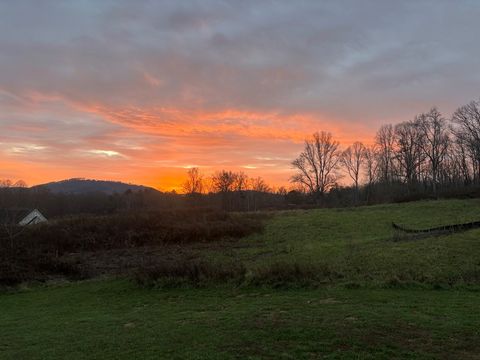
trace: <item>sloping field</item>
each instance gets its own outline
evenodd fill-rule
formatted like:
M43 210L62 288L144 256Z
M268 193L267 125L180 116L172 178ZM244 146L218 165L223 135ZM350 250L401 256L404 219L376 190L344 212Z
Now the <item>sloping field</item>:
M315 265L331 274L334 283L345 283L352 282L360 285L411 284L424 284L443 287L469 285L480 285L480 229L450 234L435 234L419 236L404 234L393 229L392 222L419 229L480 220L480 200L466 200L431 201L366 207L350 209L333 209L286 212L278 214L270 219L263 234L255 234L241 240L233 247L222 252L212 251L211 256L224 256L244 262L251 268L264 267L276 262L291 264Z
M188 255L219 263L236 262L247 267L246 277L257 279L238 285L219 283L198 288L187 284L180 288L143 288L129 280L98 280L30 288L0 295L0 359L270 359L480 359L480 351L480 230L473 230L453 234L416 237L397 234L391 226L392 221L410 228L425 228L480 220L480 200L451 200L412 203L361 208L283 212L268 218L264 232L240 239L189 245ZM302 282L301 275L309 276L311 281ZM288 276L289 271L297 271L296 276Z

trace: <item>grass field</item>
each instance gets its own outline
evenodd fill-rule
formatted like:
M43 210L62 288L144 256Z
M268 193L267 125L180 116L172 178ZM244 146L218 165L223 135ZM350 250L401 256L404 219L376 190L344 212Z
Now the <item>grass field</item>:
M427 228L448 224L461 223L480 220L480 199L468 200L428 201L347 209L325 209L279 213L269 221L263 234L255 234L236 242L232 245L227 243L221 252L215 247L210 253L200 246L198 250L199 257L207 254L212 258L224 257L245 263L249 269L261 268L275 262L320 265L334 275L333 283L357 283L361 285L432 285L436 287L473 286L480 285L480 229L460 233L422 237L403 237L396 234L391 225L393 221L412 228Z
M289 359L480 359L480 229L462 233L418 238L398 238L391 227L391 221L418 228L480 220L480 200L448 200L345 209L298 211L277 213L267 221L265 231L239 240L190 245L188 252L204 259L237 261L245 264L250 274L270 264L297 264L326 270L325 281L309 287L291 285L282 287L222 284L200 288L193 287L145 289L128 280L106 279L52 286L31 287L21 291L0 295L0 359L155 359L159 358L174 359L284 358Z
M329 359L374 359L412 358L476 359L480 352L480 319L478 315L479 293L462 291L346 289L334 288L311 290L227 289L223 288L152 290L141 289L125 281L103 281L69 285L65 287L41 289L0 297L0 358L5 359L204 359L264 358L307 359L323 357Z

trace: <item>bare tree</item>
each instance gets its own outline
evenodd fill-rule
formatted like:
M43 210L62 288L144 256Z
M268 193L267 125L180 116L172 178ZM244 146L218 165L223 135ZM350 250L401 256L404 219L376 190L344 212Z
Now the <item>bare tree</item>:
M452 138L442 166L440 170L440 183L458 187L465 186L471 182L471 174L469 162L469 159L466 148L459 138Z
M474 163L472 164L474 169L474 180L477 181L480 179L480 107L480 101L473 101L457 109L453 115L452 120L455 125L454 132L459 141L468 148Z
M339 150L339 143L333 139L331 133L322 131L321 133L315 133L312 138L305 141L305 146L304 150L297 159L292 162L293 167L299 171L292 177L291 181L301 185L307 189L310 193L314 194L318 197L321 197L335 185L339 177L336 171L340 160L341 154Z
M188 169L187 174L187 178L183 184L182 187L183 191L187 194L199 194L203 192L204 184L203 177L200 173L199 169L195 167L193 168Z
M377 177L378 163L378 152L375 146L370 146L372 147L366 147L364 150L365 169L365 173L367 181L367 185L371 186L375 181Z
M212 175L211 179L212 187L215 192L225 193L230 192L235 190L235 184L237 180L237 174L231 171L221 170Z
M419 115L416 120L421 140L418 144L428 160L431 173L431 178L434 194L437 194L437 190L440 172L441 168L446 156L450 141L446 121L441 114L436 108L432 108L428 113Z
M261 204L262 199L265 199L265 193L271 192L271 188L267 184L261 177L257 177L249 179L250 187L251 191L248 198L248 210L253 209L255 212L258 208L260 202Z
M343 151L341 158L341 162L344 166L350 178L352 179L356 194L358 192L359 184L359 178L361 173L361 169L364 163L365 157L365 147L362 143L357 141L352 145Z
M264 193L272 191L268 184L264 181L264 179L260 177L255 177L257 178L251 178L250 180L251 188L253 191L260 192L264 192Z
M10 249L14 249L15 243L15 238L22 234L22 232L27 228L19 226L18 222L18 215L16 209L8 209L0 209L0 217L1 221L0 226L3 231L0 231L0 240L8 240L9 242Z
M234 191L243 191L248 190L249 183L248 180L248 176L243 172L236 172L238 173L234 173L235 182L234 183Z
M395 141L394 130L393 125L389 124L387 125L383 125L378 131L376 135L376 144L378 151L378 165L380 180L387 183L393 180L394 166L394 147Z
M397 150L396 153L396 157L400 166L401 174L400 174L405 180L407 184L412 185L419 180L420 167L426 157L421 150L423 145L419 145L423 142L423 135L418 129L417 123L414 121L408 121L395 125L395 138Z
M467 185L472 182L471 167L472 169L470 162L471 158L469 155L469 150L462 136L456 136L453 149L453 157L452 161L456 164L459 170L459 173L462 180L462 185Z
M211 180L212 187L213 191L221 194L222 208L225 210L231 210L234 205L234 197L232 193L238 188L238 174L231 171L221 170L212 175Z
M364 160L365 164L364 169L366 180L366 202L370 204L371 195L373 191L373 185L377 179L378 175L378 166L379 162L378 160L379 154L375 145L364 148Z

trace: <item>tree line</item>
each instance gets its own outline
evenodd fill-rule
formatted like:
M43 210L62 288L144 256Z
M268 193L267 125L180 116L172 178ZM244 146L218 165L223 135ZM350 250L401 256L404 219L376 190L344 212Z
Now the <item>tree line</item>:
M186 194L214 193L223 194L223 204L226 208L230 207L235 195L243 192L260 193L273 193L280 196L296 193L296 199L301 198L302 203L330 206L354 205L432 197L463 195L476 190L480 185L480 101L473 101L460 107L448 119L435 107L408 120L395 124L385 124L378 129L371 144L366 145L358 140L344 149L329 131L316 132L309 138L305 140L303 151L290 163L295 172L291 179L292 186L288 191L285 187L274 191L262 178L250 179L243 172L219 171L205 179L200 173L198 168L188 169L187 178L182 188Z
M430 111L416 115L413 119L395 124L387 124L380 127L377 132L373 144L368 146L358 141L344 149L340 149L340 145L329 132L318 132L305 141L304 151L291 163L297 172L291 180L305 191L311 194L319 201L331 190L338 187L343 177L347 176L352 184L354 201L359 202L361 189L364 194L364 200L368 201L375 191L384 191L389 185L397 185L399 189L407 194L420 194L438 196L447 191L466 189L480 184L480 101L473 101L459 108L447 119L435 106Z
M236 210L255 211L269 206L273 207L280 205L276 195L288 193L286 189L282 187L276 190L269 186L263 178L259 177L250 177L242 171L221 170L216 172L209 177L205 177L198 168L195 167L188 170L185 182L182 185L182 189L187 198L193 204L197 204L203 201L204 205L212 202L207 199L211 200L216 199L217 204L224 210Z
M303 150L291 163L294 172L290 187L273 188L261 177L252 178L241 171L220 170L209 176L202 174L199 168L188 169L182 188L183 194L154 192L129 193L112 195L90 194L80 196L52 194L25 189L25 182L0 181L0 199L4 206L22 199L25 204L47 204L52 213L73 212L112 212L120 210L135 210L148 208L179 207L213 207L225 210L248 211L317 206L346 206L439 197L475 196L480 195L480 101L472 101L456 110L450 117L446 117L435 107L408 120L395 124L385 124L378 129L371 144L366 145L358 140L344 149L331 133L324 131L316 132L305 141ZM21 189L21 192L9 191L5 189Z

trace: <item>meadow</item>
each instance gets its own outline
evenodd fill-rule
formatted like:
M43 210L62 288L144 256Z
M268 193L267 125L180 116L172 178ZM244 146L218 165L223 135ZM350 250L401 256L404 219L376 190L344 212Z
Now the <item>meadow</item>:
M244 359L284 358L289 359L480 359L480 316L477 309L480 298L480 230L422 236L407 236L394 231L392 222L419 229L480 220L480 199L428 201L354 208L275 212L263 217L264 229L239 238L230 237L208 241L185 242L182 246L167 244L150 250L153 262L128 274L112 274L86 281L22 285L14 290L5 290L0 297L0 359L76 358L81 359Z
M449 234L433 234L427 236L406 235L393 230L392 221L414 229L424 229L449 224L465 223L480 219L480 201L476 199L471 200L454 200L426 201L365 207L338 209L323 209L303 211L283 212L279 213L267 222L265 231L261 234L254 234L240 240L238 246L231 247L220 253L224 256L245 263L249 269L262 269L274 263L288 265L293 263L305 267L312 266L325 272L325 280L335 284L382 285L426 285L440 287L461 286L466 285L475 287L480 284L480 231L476 229L464 232ZM211 256L219 256L218 251Z

